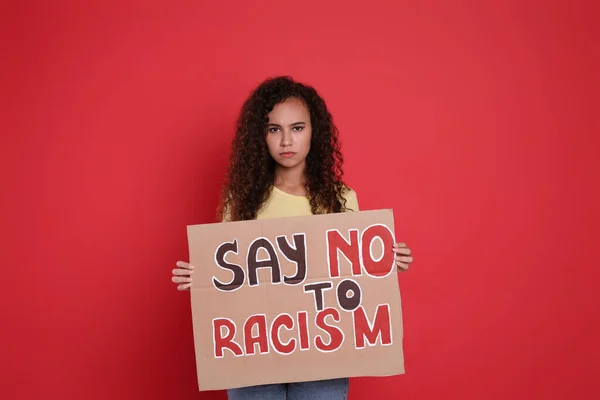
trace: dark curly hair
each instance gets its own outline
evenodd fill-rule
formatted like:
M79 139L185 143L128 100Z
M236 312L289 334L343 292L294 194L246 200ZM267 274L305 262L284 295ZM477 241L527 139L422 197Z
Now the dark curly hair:
M295 81L290 77L283 76L268 79L259 85L250 95L243 105L237 121L237 131L233 140L228 170L223 185L217 218L221 219L227 214L230 221L252 220L256 218L258 212L271 193L274 180L276 163L270 155L266 142L268 115L276 105L290 98L297 98L304 102L310 112L312 131L311 143L306 162L306 189L311 208L313 214L336 213L346 210L343 194L347 189L342 179L343 173L342 169L343 159L338 138L338 131L324 101L313 87Z

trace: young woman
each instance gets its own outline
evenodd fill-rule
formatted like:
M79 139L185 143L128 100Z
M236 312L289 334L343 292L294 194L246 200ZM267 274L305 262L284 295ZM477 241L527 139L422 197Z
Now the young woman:
M224 221L234 221L355 211L359 210L357 194L342 181L342 164L343 160L338 139L338 132L324 101L312 87L301 84L287 77L277 77L261 83L244 103L237 124L237 131L233 144L228 172L221 196L219 216ZM280 400L309 399L346 400L348 388L348 378L279 385L264 385L228 390L229 400L245 399ZM191 287L193 267L186 262L178 261L172 280L180 290L187 290ZM396 263L400 270L406 270L413 260L410 249L402 242L395 245Z

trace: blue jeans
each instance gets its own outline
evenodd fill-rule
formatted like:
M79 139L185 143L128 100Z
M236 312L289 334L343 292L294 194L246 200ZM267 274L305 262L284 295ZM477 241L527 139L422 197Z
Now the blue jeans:
M300 382L285 384L280 384L262 385L232 389L228 389L227 394L229 400L346 400L348 391L349 381L346 377L340 379L336 379L306 382Z

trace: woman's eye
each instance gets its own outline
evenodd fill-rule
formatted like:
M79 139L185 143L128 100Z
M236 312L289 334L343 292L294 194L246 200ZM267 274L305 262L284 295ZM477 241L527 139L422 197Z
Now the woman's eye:
M293 128L295 131L300 131L304 128L301 126L297 126Z
M272 127L274 128L269 128L268 131L270 133L276 133L279 129L280 128L276 128Z

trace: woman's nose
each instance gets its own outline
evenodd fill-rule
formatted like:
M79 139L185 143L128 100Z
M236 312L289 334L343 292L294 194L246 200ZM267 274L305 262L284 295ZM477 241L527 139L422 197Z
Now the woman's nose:
M292 142L292 138L291 133L284 130L282 134L282 137L281 144L283 147L288 146L290 146Z

